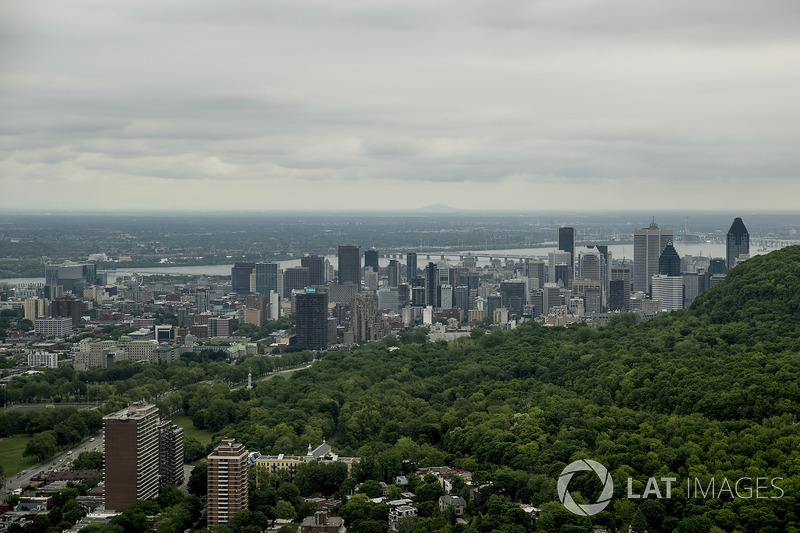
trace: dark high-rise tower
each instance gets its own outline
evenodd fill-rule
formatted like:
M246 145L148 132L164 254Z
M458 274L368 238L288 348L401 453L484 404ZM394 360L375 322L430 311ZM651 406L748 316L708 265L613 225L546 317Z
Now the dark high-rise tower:
M749 234L741 218L736 216L727 234L726 259L726 266L728 270L736 266L738 256L749 256Z
M338 248L338 283L341 284L348 282L354 283L360 290L361 280L361 247L357 245L340 245Z
M406 253L407 265L406 278L409 283L417 276L417 254L414 250Z
M231 291L240 294L248 294L250 291L250 276L255 267L255 262L235 262L231 270Z
M290 298L291 296L292 290L301 290L311 285L310 281L310 268L301 266L289 268L284 271L283 294L283 298Z
M310 256L301 257L301 266L309 268L309 279L308 284L311 286L324 285L325 281L325 257Z
M425 304L424 305L436 307L438 306L438 285L439 280L438 267L433 262L429 262L424 271Z
M575 249L575 230L571 227L563 227L558 229L558 250L568 252L571 254L571 259L570 266L574 271L575 261L574 263Z
M364 256L364 268L371 267L375 272L379 272L379 253L373 246L369 250L365 251Z
M680 258L678 253L674 247L672 241L669 241L659 257L659 274L671 276L681 276L680 265Z
M255 278L256 284L255 288L257 293L269 295L271 290L276 293L278 292L279 276L279 264L271 262L259 262L255 264Z
M297 343L311 350L326 349L328 342L328 293L320 289L307 288L305 292L296 294L296 327Z
M389 262L387 276L388 274L388 287L398 287L400 282L400 263L395 259L391 259Z

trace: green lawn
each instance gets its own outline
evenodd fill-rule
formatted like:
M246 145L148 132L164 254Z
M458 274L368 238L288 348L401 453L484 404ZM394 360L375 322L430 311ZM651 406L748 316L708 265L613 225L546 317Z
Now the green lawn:
M36 464L36 457L23 457L23 452L27 443L33 437L12 437L0 439L0 464L2 464L4 474L9 477L14 476L20 472Z
M171 421L184 429L184 436L194 438L204 445L211 443L213 432L210 430L196 428L193 423L191 417L181 414L177 414L170 417Z
M71 407L80 410L85 410L96 405L93 403L43 403L22 403L8 406L6 410L10 411L15 410L29 412L35 412L42 411L48 408L47 406L53 406L49 408L55 409Z

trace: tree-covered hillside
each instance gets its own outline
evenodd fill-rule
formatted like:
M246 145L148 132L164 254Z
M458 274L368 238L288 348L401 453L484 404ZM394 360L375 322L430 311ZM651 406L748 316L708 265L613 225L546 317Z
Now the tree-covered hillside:
M540 531L585 530L588 524L625 529L638 514L644 517L649 531L710 531L713 526L726 531L797 531L800 526L800 427L796 424L800 407L800 248L789 248L749 260L731 271L728 279L697 299L689 309L640 324L630 316L617 316L607 328L548 328L529 323L509 332L498 331L451 343L403 344L393 336L350 352L331 353L312 368L286 378L260 383L247 401L248 414L224 431L263 453L299 452L326 436L341 453L353 453L366 458L356 476L388 481L405 467L446 464L474 471L479 479L491 482L470 526L482 531L523 526L499 522L487 509L490 494L541 507ZM723 481L747 477L781 477L782 498L689 498L679 492L669 499L627 499L626 482L629 476L640 494L649 476ZM564 466L577 458L593 458L610 468L616 483L613 505L592 518L574 516L557 503L556 480ZM214 390L201 385L187 404L189 415L213 401ZM591 480L585 481L585 491L594 491ZM422 527L437 528L423 520Z

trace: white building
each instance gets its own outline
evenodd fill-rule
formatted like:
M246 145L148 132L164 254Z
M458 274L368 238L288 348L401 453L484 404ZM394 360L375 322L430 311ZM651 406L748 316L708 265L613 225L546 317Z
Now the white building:
M28 354L27 360L30 367L43 367L55 369L58 365L58 358L57 354L38 351Z
M682 276L669 276L660 274L652 276L652 300L661 301L661 309L664 311L671 311L683 308L683 301L684 289Z
M56 337L65 338L72 335L72 322L71 318L54 318L37 318L34 323L35 329L35 334L42 337Z

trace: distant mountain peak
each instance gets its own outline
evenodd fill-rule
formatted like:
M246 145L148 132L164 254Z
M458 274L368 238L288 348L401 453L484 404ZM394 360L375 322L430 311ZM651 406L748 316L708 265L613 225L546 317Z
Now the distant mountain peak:
M435 212L439 213L446 212L453 212L460 211L457 209L442 203L437 203L431 205L425 206L418 209L418 211L427 212Z

